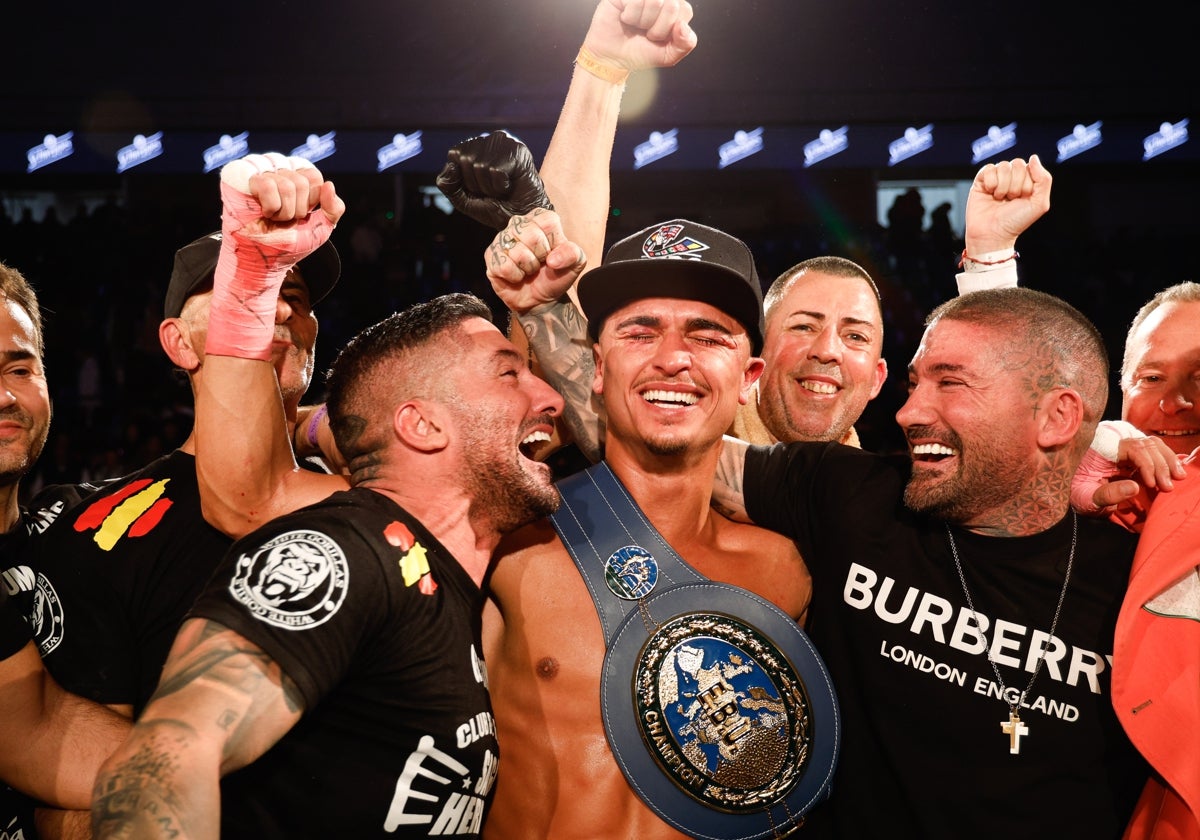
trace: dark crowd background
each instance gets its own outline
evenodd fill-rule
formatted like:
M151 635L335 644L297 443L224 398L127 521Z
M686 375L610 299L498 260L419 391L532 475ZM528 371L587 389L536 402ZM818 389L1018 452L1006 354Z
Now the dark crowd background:
M55 415L48 444L33 474L22 484L25 495L46 484L112 477L134 469L183 442L191 426L191 393L161 349L156 336L175 249L220 225L215 175L132 179L102 185L110 197L99 205L62 209L84 184L58 183L63 199L38 220L30 213L0 214L0 259L24 272L40 293L46 320L47 364ZM905 398L906 370L929 310L954 293L961 237L941 207L927 226L918 191L905 192L889 209L887 225L876 222L875 189L881 173L849 170L820 176L798 172L615 174L608 242L655 222L680 217L712 224L744 238L756 256L764 289L777 274L802 259L827 253L850 257L868 269L884 294L888 383L857 426L865 447L880 451L902 446L892 415ZM1127 326L1136 309L1158 289L1197 276L1191 254L1199 215L1191 201L1196 167L1057 167L1048 162L1055 177L1052 210L1019 241L1021 283L1065 297L1092 318L1108 340L1113 370L1109 417L1117 417L1116 373ZM339 348L358 330L397 309L448 291L471 291L490 301L502 325L507 317L484 276L483 251L493 233L459 214L443 213L429 195L429 177L352 177L336 181L350 209L332 236L344 263L340 284L318 308L317 374L306 401L322 399L324 370ZM580 465L569 449L555 457L555 468L562 474ZM923 172L913 182L935 177L972 178L975 172Z

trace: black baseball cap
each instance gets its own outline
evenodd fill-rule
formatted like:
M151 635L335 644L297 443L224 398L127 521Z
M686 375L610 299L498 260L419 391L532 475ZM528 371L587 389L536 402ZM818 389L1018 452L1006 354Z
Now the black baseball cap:
M577 287L578 298L589 325L589 335L597 340L603 321L614 311L633 301L650 297L665 297L699 301L710 304L738 320L747 331L754 355L761 351L764 331L763 296L753 257L747 245L739 239L709 226L683 219L677 219L653 225L616 243L609 249L601 266L583 275Z
M164 318L179 317L185 303L190 296L207 290L212 285L214 272L219 257L222 234L218 231L199 238L178 250L175 255L173 268L164 303ZM329 294L340 277L340 257L331 242L326 241L322 246L299 262L298 266L309 291L310 301L314 305Z

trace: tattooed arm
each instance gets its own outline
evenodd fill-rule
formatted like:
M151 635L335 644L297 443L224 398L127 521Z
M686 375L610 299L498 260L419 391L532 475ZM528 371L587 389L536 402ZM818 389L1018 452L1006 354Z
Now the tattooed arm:
M599 0L582 45L584 61L576 64L562 109L539 172L558 214L556 223L581 254L578 260L565 256L560 269L577 262L571 281L552 295L518 309L501 293L521 326L521 332L537 365L534 369L562 393L568 406L563 419L578 449L593 462L601 458L604 431L599 399L592 394L593 372L591 350L583 317L573 304L573 283L584 270L583 253L598 265L602 255L609 211L611 159L626 76L632 71L674 66L691 52L698 40L691 27L692 7L686 0L664 3L653 0ZM509 244L521 238L519 229L532 215L513 218L487 251L488 273L499 293L493 268L503 274L506 264L516 272L510 283L523 279ZM539 261L546 256L545 251L532 254Z
M600 397L592 391L595 372L591 343L587 335L586 319L570 298L564 298L516 316L533 354L538 358L541 372L547 380L564 397L565 407L563 418L579 451L594 464L602 458L605 427Z
M303 712L299 691L278 665L259 648L240 635L212 621L192 618L181 627L156 692L127 740L102 767L95 786L92 807L92 824L95 837L190 838L218 838L220 830L220 777L257 759L297 723Z

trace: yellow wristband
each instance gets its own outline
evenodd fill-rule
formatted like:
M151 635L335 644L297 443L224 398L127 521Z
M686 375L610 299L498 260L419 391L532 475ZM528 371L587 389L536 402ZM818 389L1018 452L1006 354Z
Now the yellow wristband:
M581 46L575 62L580 67L600 79L613 84L623 84L629 76L630 71L626 69L617 67L602 61L584 46Z

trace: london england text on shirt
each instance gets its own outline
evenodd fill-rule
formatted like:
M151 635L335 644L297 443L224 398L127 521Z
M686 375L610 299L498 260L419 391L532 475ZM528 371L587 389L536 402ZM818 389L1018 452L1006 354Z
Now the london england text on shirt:
M989 697L1000 697L1001 691L990 673L984 654L989 651L996 665L1033 673L1043 643L1046 647L1043 678L1074 687L1084 686L1093 693L1102 694L1100 675L1111 667L1111 656L1069 644L1041 630L978 612L978 626L975 613L967 606L957 606L942 596L911 587L899 587L893 578L881 575L858 562L850 564L842 593L846 604L856 609L871 612L881 621L907 631L910 637L882 638L879 652L882 657L930 676ZM1078 720L1079 708L1063 701L1038 696L1036 690L1022 705L1068 721ZM940 661L936 651L929 648L930 641L979 658L984 668L980 675L971 675L960 667ZM1007 701L1016 703L1022 687L1009 686L1005 693Z

